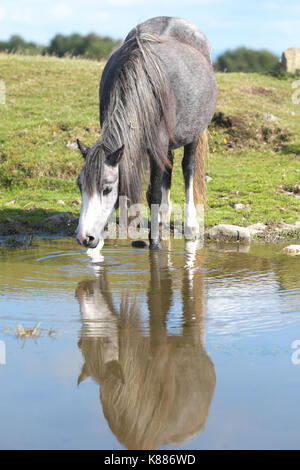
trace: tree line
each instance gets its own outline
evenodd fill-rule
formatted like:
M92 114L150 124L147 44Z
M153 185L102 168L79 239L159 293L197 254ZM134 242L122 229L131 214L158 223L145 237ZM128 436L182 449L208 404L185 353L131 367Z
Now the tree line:
M101 60L106 59L114 48L120 44L120 42L109 37L105 37L92 33L85 36L76 33L69 35L57 34L50 42L49 46L41 46L32 42L28 42L18 35L14 35L7 41L0 41L0 51L6 51L10 53L19 53L29 55L54 55L59 57L70 56L79 56L97 60ZM215 71L225 72L243 72L247 73L256 72L260 73L273 72L276 68L278 64L278 57L267 50L255 50L243 47L240 47L234 50L227 50L223 54L219 55L214 64Z
M7 41L0 41L0 51L5 51L9 53L20 53L26 55L54 55L59 57L70 56L79 56L99 60L106 59L110 53L121 42L108 37L104 37L91 33L85 36L76 33L69 35L57 34L50 42L49 46L42 46L32 42L28 42L18 35L14 35Z

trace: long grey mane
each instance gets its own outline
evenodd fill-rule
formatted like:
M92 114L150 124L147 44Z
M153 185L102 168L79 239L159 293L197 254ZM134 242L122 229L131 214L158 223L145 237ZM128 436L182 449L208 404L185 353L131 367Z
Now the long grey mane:
M161 168L167 167L170 163L167 156L167 149L165 145L160 139L160 129L163 124L170 139L172 138L172 125L174 119L170 104L170 85L161 63L154 50L154 45L164 41L158 36L140 33L137 27L137 33L130 47L123 63L111 87L108 102L103 104L105 111L100 138L87 158L85 170L85 187L91 192L96 177L99 185L101 177L101 153L114 152L123 145L125 146L124 155L119 167L119 194L127 196L131 203L139 202L142 186L142 176L148 161L148 152ZM127 44L125 42L114 54Z

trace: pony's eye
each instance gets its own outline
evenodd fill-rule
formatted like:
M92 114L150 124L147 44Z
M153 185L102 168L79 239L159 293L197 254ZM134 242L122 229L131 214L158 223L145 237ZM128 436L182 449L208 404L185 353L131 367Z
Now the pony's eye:
M113 189L108 187L103 190L103 194L104 196L109 194L112 190Z

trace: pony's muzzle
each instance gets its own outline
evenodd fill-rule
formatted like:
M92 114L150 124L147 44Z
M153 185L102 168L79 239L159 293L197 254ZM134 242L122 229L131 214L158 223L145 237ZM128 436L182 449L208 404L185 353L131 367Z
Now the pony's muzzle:
M76 238L79 244L86 247L87 248L96 248L99 242L99 239L95 237L89 235L83 236L79 234L79 235L76 236Z

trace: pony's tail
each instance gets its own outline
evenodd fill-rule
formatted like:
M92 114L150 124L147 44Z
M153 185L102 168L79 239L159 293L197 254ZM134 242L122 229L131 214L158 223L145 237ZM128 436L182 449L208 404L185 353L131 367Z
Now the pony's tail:
M206 168L208 167L209 157L208 132L207 128L201 135L198 142L196 149L195 158L195 168L193 188L194 192L194 201L195 205L202 203L206 209L207 208L206 199Z

